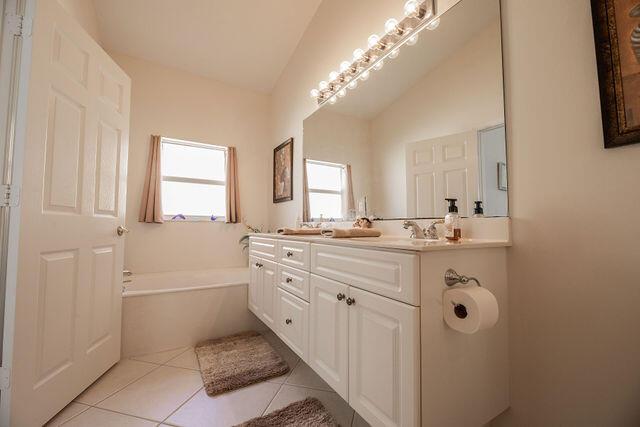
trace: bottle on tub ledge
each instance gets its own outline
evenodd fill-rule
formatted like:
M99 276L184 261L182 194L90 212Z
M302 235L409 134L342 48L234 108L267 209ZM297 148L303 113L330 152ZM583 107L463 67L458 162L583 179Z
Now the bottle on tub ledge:
M457 242L461 239L461 221L460 216L458 212L458 208L456 205L457 199L453 198L446 198L445 200L449 203L448 212L445 216L444 220L445 230L445 236L448 241Z

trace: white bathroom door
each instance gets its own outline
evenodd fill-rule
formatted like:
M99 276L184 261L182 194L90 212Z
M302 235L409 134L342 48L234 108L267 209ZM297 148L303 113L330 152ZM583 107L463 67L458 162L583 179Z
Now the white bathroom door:
M459 213L463 216L472 216L473 204L478 194L478 165L477 132L471 131L427 140L406 145L407 197L407 211L409 217L442 217L447 213L445 198L458 198Z
M11 389L11 426L40 426L120 359L121 297L124 238L116 233L117 226L124 225L129 121L130 79L99 46L63 9L57 1L39 0L35 14L31 74L29 86L23 184L21 198L21 215Z

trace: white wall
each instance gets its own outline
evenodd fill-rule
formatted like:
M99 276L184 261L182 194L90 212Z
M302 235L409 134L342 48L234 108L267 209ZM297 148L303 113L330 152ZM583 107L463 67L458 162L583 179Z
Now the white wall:
M406 171L405 144L485 128L503 122L503 97L499 21L495 22L480 32L474 38L428 73L424 78L371 121L372 149L373 154L374 186L378 191L372 201L374 211L385 217L405 217L407 212Z
M89 34L94 40L100 44L101 42L97 17L94 5L93 0L57 0L67 11Z
M212 80L112 52L114 59L132 79L131 124L129 151L127 208L127 225L131 231L127 236L125 251L125 266L136 273L203 269L244 265L246 261L237 240L245 233L244 225L206 222L166 222L162 224L144 224L137 221L147 161L150 134L158 134L169 137L227 146L232 145L237 147L242 216L252 225L267 225L267 207L270 203L270 181L265 181L270 157L268 116L268 99L266 95L231 87Z
M503 0L507 127L510 173L510 198L514 246L508 250L510 309L511 409L495 423L501 426L640 426L640 367L640 340L638 336L640 293L640 223L635 220L640 209L640 145L604 151L589 0ZM400 15L403 1L356 0L348 2L324 0L284 73L273 96L273 147L291 135L301 142L303 119L316 108L307 93L358 46L363 46L369 33L378 32L386 18ZM300 193L295 193L293 202L271 206L271 224L291 225L300 211ZM301 151L298 144L296 182L300 182Z

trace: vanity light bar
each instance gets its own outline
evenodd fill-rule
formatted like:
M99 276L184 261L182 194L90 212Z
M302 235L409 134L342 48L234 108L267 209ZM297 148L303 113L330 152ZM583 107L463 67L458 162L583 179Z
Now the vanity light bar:
M360 81L364 81L369 78L371 71L380 70L383 66L385 58L393 59L398 56L400 47L404 45L413 45L417 42L419 33L426 28L433 31L438 27L440 19L436 17L435 0L420 1L416 0L408 0L404 6L404 17L399 23L394 17L385 22L385 33L382 37L374 34L368 38L368 50L359 48L353 51L353 61L343 61L340 65L339 71L332 71L329 75L329 81L321 81L317 87L311 90L310 95L317 100L319 106L325 103L335 104L338 98L346 96L347 89L355 89Z

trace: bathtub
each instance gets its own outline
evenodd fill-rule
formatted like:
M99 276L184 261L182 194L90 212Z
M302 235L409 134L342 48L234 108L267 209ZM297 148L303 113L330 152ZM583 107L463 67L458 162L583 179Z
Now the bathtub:
M185 346L191 346L202 340L219 337L247 330L265 330L264 326L247 308L248 267L206 270L133 275L130 282L123 285L122 324L122 356L126 357L173 349Z

